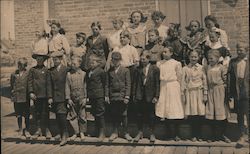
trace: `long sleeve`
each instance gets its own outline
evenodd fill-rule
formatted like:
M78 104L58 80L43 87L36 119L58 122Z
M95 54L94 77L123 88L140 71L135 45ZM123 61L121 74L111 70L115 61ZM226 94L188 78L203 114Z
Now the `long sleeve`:
M134 64L138 64L139 63L139 59L140 59L139 55L136 49L137 48L132 47L134 48L130 48L133 50L131 51L133 54L133 62Z
M106 90L106 81L107 75L106 74L108 73L106 73L102 70L101 74L100 74L102 86L103 86L104 93L105 97L108 92Z
M155 75L155 82L156 86L155 84L156 89L155 93L155 97L159 98L160 92L160 71L158 67L156 67L155 70L154 74L155 73L154 77Z
M105 59L107 59L109 54L109 47L107 38L104 38L103 43L104 55L105 53Z
M134 74L129 74L132 75L133 75L134 82L133 82L131 90L132 90L131 94L134 98L136 94L136 90L139 76L138 69L136 68L134 72Z
M31 68L28 74L28 92L29 94L34 92L33 85L33 68Z
M181 81L182 77L182 68L181 63L178 63L176 67L176 73L178 82L181 84L181 83L182 79Z
M65 90L65 94L66 100L69 100L70 98L70 82L69 75L70 77L69 72L66 77Z
M47 90L47 96L48 98L52 98L52 80L50 72L47 70L47 77L46 75L47 80L46 78L46 83L47 85L46 84Z
M187 71L185 67L184 66L183 70L181 82L181 94L185 94L185 90L187 89L187 85L186 80L187 74L186 70Z
M111 58L112 52L109 52L107 60L105 66L105 70L107 73L110 68L111 64Z
M130 71L128 70L126 70L125 75L125 97L129 97L131 93L131 82Z
M205 74L205 70L206 69L202 68L202 74L203 88L203 94L206 95L208 94L208 90L207 79L206 72Z
M84 90L83 88L84 94L84 98L87 98L87 86L86 79L86 75L85 73L84 82L83 80L83 84Z
M108 97L109 97L109 77L108 73L109 75L108 71L106 74L106 78L105 89L105 96Z
M66 55L69 55L70 53L70 46L68 42L68 41L64 35L62 38L62 42L63 48L65 52Z

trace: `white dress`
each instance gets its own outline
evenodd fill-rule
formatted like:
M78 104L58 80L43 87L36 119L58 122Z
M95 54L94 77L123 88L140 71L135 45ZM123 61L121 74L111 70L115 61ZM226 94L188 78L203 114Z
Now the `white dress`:
M158 102L156 104L155 109L155 115L161 118L174 119L183 119L184 117L184 113L183 106L181 100L181 94L180 83L181 79L182 71L181 63L173 59L169 59L171 60L164 60L157 62L157 66L159 67L160 71L160 94Z

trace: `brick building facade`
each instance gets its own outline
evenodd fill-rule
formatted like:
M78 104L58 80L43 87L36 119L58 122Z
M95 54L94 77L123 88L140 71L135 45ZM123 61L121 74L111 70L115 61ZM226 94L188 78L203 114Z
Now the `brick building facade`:
M150 17L151 12L159 8L159 2L164 0L97 0L21 0L14 0L14 13L15 35L15 46L17 55L30 55L30 43L35 37L34 33L36 29L40 29L44 27L46 18L53 18L61 20L61 25L66 29L66 36L71 44L74 44L75 40L75 33L81 31L90 34L90 24L94 21L101 21L103 28L103 32L105 35L112 31L111 16L120 16L127 22L129 22L129 16L132 11L139 9L143 11L146 16L148 16L148 25L152 25ZM249 42L249 13L248 15L249 7L249 0L200 0L208 2L208 14L212 14L217 17L222 29L227 31L229 38L229 44L232 50L234 50L236 41L239 40ZM237 2L234 7L233 2ZM171 14L166 15L171 17ZM183 28L186 25L182 25Z

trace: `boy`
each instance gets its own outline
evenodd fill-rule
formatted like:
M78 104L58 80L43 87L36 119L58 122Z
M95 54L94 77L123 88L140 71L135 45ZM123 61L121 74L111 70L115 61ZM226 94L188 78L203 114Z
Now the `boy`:
M122 121L122 123L124 131L124 138L131 142L132 138L129 134L127 129L128 123L127 112L128 104L130 96L131 82L129 69L124 67L120 64L122 57L120 53L118 52L112 52L112 55L111 55L113 67L112 66L108 73L108 77L106 83L106 88L108 92L106 96L106 101L110 102L111 113L113 126L114 127L114 131L110 137L109 140L111 141L115 140L118 136L118 127Z
M238 56L230 61L228 72L229 81L228 79L229 98L234 98L236 108L237 112L237 119L241 134L240 138L238 141L239 145L240 144L245 141L248 141L248 130L249 128L245 128L244 123L244 116L246 116L247 120L247 126L249 127L249 115L248 117L249 102L249 60L247 56L249 51L249 48L247 44L239 43L237 43L236 47Z
M14 107L17 118L18 126L19 127L18 134L20 136L24 135L26 138L30 138L31 136L29 132L29 118L30 114L29 109L30 105L28 101L27 93L28 89L27 85L28 71L26 70L27 64L27 59L25 58L22 58L18 59L18 69L12 74L11 75L10 86L11 84L11 96L12 100L14 103ZM22 128L22 116L26 117L25 118L25 124L26 126L24 130Z
M65 89L65 85L67 72L68 70L66 66L62 65L63 55L63 53L58 51L51 53L52 60L53 58L54 68L53 66L50 70L50 72L52 83L52 97L53 95L52 102L52 109L53 107L55 114L56 112L56 118L58 125L58 126L61 130L60 134L56 135L55 138L57 140L62 139L60 143L61 146L65 145L67 142L68 133L67 126L67 121L66 117L67 111L66 106Z
M137 135L134 139L135 142L138 142L143 136L143 124L144 126L147 122L149 123L150 133L150 140L151 142L155 142L155 136L153 132L154 130L155 112L155 102L156 104L159 97L160 85L159 76L160 72L158 67L149 63L150 59L150 53L145 52L141 55L140 60L140 66L137 67L135 71L134 77L135 81L133 85L134 86L132 94L134 97L134 102L136 103L137 109L138 123L137 123L139 130L138 134Z
M95 119L96 131L100 132L98 137L100 142L102 142L105 138L105 122L104 118L105 108L105 90L106 74L100 65L102 60L101 58L95 55L92 55L88 58L90 58L90 69L87 73L86 81L87 85L87 96L90 102L91 106L91 114L94 115Z
M76 138L78 134L79 134L82 141L86 138L84 134L87 130L87 122L85 109L86 105L86 86L85 79L86 73L80 69L80 65L82 60L80 57L72 57L71 70L67 73L66 82L65 92L66 94L66 100L67 98L69 112L67 117L71 124L74 130L74 135L70 138L73 142Z
M136 48L130 45L129 45L131 38L131 34L126 30L125 30L121 32L120 36L120 40L121 46L115 48L113 51L116 51L120 53L122 57L121 61L120 62L121 66L129 68L131 68L135 65L138 64L139 60L139 56L137 51ZM111 52L108 57L107 62L105 68L105 70L109 70L111 63L111 56L112 52Z
M49 107L48 103L51 104L52 102L52 97L51 80L49 70L44 65L44 61L49 57L46 55L37 53L32 55L32 59L33 58L37 61L37 65L31 68L29 72L28 79L28 92L30 97L34 102L37 131L35 133L32 137L35 140L38 136L42 136L42 128L45 129L46 134L45 135L47 139L51 139L51 134L49 128L48 129L49 119L49 113L48 109Z

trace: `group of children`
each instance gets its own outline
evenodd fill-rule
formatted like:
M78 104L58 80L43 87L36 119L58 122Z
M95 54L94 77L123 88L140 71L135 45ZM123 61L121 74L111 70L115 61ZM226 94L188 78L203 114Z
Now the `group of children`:
M156 120L166 121L172 128L176 141L180 140L178 129L181 119L187 118L191 121L193 136L192 141L201 140L201 122L207 119L215 134L208 141L218 140L231 141L225 135L227 120L230 114L228 102L230 98L234 98L236 106L241 134L240 141L247 140L247 130L244 125L244 115L248 116L248 94L249 90L248 61L247 54L249 50L247 44L237 43L236 47L238 56L230 60L229 48L227 44L227 37L225 32L219 28L216 18L210 15L205 18L206 30L202 29L199 21L192 20L187 28L190 32L187 37L180 38L180 24L172 24L168 27L161 24L166 17L159 11L152 12L152 19L155 25L153 29L147 30L144 23L148 20L141 11L134 11L131 15L131 25L125 26L121 18L116 18L112 21L116 32L107 38L100 34L101 25L98 21L91 24L93 34L86 39L86 34L81 32L76 33L77 45L70 48L64 35L60 33L60 23L51 23L51 37L47 44L43 35L38 34L40 38L33 45L33 56L37 65L26 71L27 61L26 57L18 60L18 69L11 77L12 98L17 116L20 135L35 139L44 134L48 138L52 137L49 128L49 111L55 112L60 132L54 138L61 141L59 145L65 145L68 140L75 140L78 135L84 141L87 129L86 103L91 103L91 113L95 118L96 134L101 142L105 137L105 114L108 108L112 117L113 131L109 139L111 142L118 137L118 127L122 124L125 140L138 142L143 136L143 126L148 124L150 131L149 141L155 142L156 138L154 134ZM138 133L133 140L128 131L128 108L130 104L134 104L137 119ZM30 101L34 102L37 131L31 136L29 132L29 115ZM68 120L72 126L74 131L73 136L69 137L67 124ZM22 114L25 118L26 129L22 130ZM43 45L50 47L47 52Z

